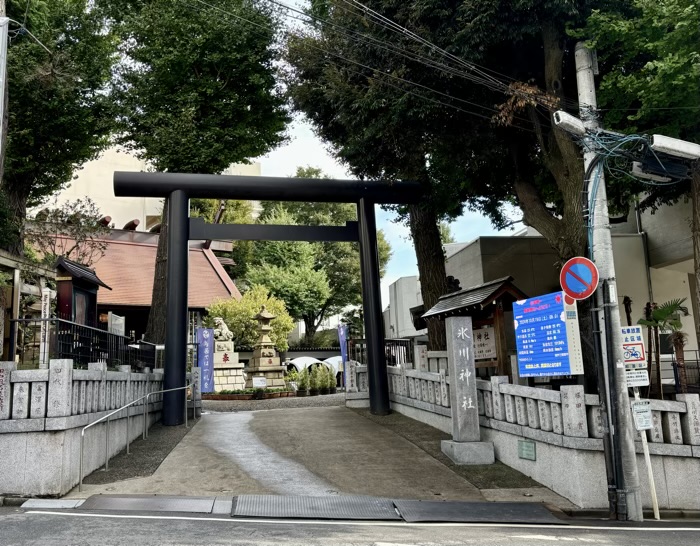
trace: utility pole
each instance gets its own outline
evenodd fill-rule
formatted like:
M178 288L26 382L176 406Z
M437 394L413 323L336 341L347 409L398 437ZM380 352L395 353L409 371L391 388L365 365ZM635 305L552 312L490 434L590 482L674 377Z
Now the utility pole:
M7 66L7 55L9 36L9 20L6 15L6 0L0 0L0 93L2 93L0 103L0 188L4 177L4 167L8 125L7 111L8 95Z
M600 318L606 340L607 357L611 365L611 382L613 386L611 411L615 413L613 433L622 476L618 476L618 518L633 521L643 521L643 515L629 397L625 374L620 315L613 258L612 240L608 214L608 205L602 164L592 166L598 154L597 145L591 137L584 137L584 162L585 172L590 174L588 182L588 194L591 199L595 191L592 228L593 232L591 256L599 271L602 288L596 295ZM583 42L578 42L575 48L575 54L579 108L579 116L586 129L593 133L600 128L597 111L592 53ZM606 393L600 393L601 398Z

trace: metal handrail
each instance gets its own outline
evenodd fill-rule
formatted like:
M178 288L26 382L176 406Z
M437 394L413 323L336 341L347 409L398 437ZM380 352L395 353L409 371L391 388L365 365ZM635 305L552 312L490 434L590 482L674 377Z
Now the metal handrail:
M146 439L148 436L147 430L148 398L153 395L180 390L187 389L193 387L193 383L191 382L182 387L174 388L150 392L143 396L117 409L85 426L81 431L80 448L80 461L79 492L82 492L82 486L84 474L83 468L84 452L84 436L86 430L107 419L105 439L106 443L105 462L105 471L108 471L109 451L109 421L110 417L145 399L143 415L144 417L143 434L141 438ZM127 410L126 423L126 446L127 454L130 454L130 416ZM185 393L184 417L185 421L185 427L189 429L188 422L188 408L187 393ZM196 402L194 396L194 391L192 391L193 411L193 415L196 421Z

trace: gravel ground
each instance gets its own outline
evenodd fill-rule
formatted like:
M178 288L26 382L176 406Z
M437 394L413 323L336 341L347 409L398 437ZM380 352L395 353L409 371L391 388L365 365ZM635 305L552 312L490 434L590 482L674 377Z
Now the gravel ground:
M405 438L470 482L480 489L521 488L536 487L541 485L517 471L499 462L493 465L476 465L458 466L442 453L440 446L441 439L451 439L448 434L395 412L383 417L372 415L368 409L355 409L358 414ZM149 437L146 441L139 439L131 444L131 455L127 456L125 450L110 461L110 469L106 472L99 470L83 479L86 484L102 484L152 475L163 461L190 429L186 429L182 426L174 427L165 427L157 423L149 430ZM310 397L290 397L261 400L202 401L202 410L207 413L215 413L264 410L286 408L345 406L345 392L332 395L322 395Z
M109 471L98 470L83 479L83 483L90 484L104 484L134 478L150 476L155 472L162 462L192 428L187 429L183 426L164 426L157 422L149 430L149 437L145 441L141 437L132 443L130 448L131 454L127 455L125 449L109 461Z

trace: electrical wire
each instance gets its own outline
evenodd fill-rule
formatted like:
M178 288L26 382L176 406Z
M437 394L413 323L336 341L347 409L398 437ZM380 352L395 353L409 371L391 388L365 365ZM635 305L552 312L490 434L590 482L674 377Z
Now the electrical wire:
M393 74L381 72L382 75L393 79L440 95L456 101L487 109L488 107L447 94L425 85L402 78ZM190 0L206 6L232 18L237 19L263 29L269 31L268 27L239 15L226 10L203 0ZM311 47L327 55L332 56L370 71L377 74L378 70L372 67L358 62L336 53L329 51L314 44L310 44ZM480 118L491 120L492 118L482 114L437 101L437 103L447 106L451 106L455 109ZM522 130L529 130L522 127L514 126L516 128ZM188 0L180 0L187 4ZM413 94L416 96L421 96L427 99L425 96Z

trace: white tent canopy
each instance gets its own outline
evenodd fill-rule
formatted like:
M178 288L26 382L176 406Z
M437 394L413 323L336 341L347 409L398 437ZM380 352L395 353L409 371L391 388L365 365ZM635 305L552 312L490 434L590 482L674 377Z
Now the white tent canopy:
M343 369L343 365L342 356L336 356L330 357L324 360L324 363L330 367L336 374Z
M291 360L286 364L292 364L298 371L302 371L312 365L317 364L328 365L320 360L313 357L303 356Z

